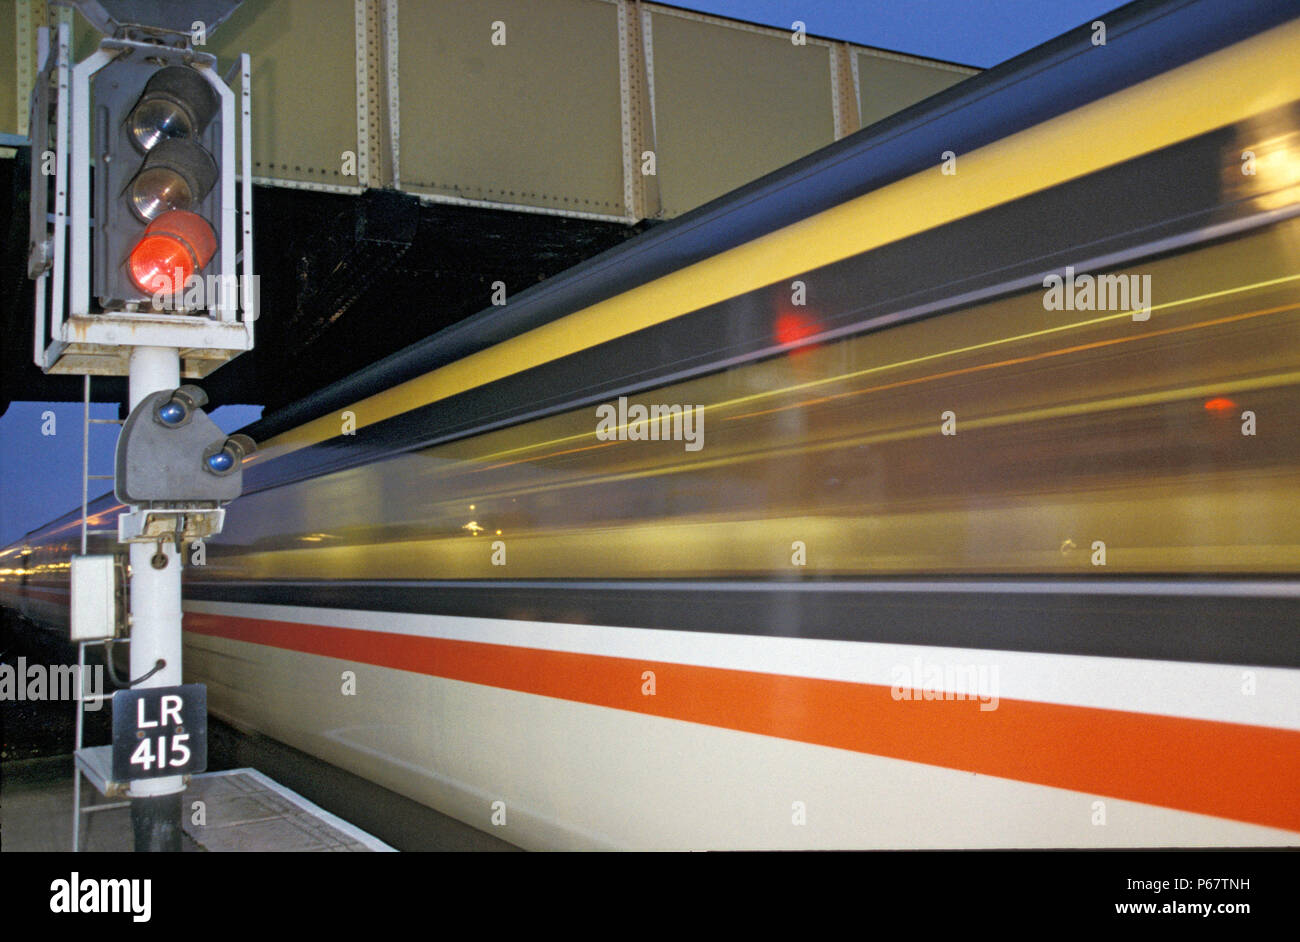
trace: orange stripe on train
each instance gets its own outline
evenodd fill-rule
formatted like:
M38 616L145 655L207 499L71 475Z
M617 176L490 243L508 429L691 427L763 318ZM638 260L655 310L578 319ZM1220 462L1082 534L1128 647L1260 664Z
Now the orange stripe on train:
M184 626L192 632L523 692L978 773L1264 825L1300 831L1300 732L1224 722L1001 698L997 710L981 711L975 700L896 701L887 686L790 676L266 620L187 613ZM656 671L656 696L641 695L641 674L647 669Z

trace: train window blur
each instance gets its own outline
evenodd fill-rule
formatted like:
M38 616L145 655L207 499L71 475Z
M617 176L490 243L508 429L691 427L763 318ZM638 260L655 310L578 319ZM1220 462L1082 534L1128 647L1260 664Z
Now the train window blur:
M227 529L198 578L322 578L383 579L813 577L940 573L1097 574L1280 573L1300 570L1300 276L1300 220L1133 265L1117 273L1150 277L1151 318L1139 322L1127 311L1047 310L1041 288L895 328L850 338L628 397L641 403L703 405L703 448L692 452L676 441L600 440L593 406L250 495L231 506ZM492 566L492 542L504 542L509 566ZM791 565L793 542L806 545L806 566Z

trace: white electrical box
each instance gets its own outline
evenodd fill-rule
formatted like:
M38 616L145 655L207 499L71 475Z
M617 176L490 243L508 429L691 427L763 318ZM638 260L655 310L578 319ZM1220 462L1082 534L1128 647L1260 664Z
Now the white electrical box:
M88 556L73 556L71 560L71 641L78 642L110 638L116 636L116 588L115 557L111 555L92 555Z

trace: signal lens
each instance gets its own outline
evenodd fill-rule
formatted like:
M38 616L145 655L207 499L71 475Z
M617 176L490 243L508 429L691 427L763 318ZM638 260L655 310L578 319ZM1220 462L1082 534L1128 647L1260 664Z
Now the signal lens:
M173 426L180 424L184 419L186 415L186 411L183 405L173 400L166 403L157 409L157 413L160 420L166 425Z
M173 102L163 100L141 101L130 117L130 130L137 147L144 152L148 152L166 140L189 137L193 134L193 125L185 109Z
M218 171L212 156L201 146L191 140L168 140L160 144L147 155L140 171L130 184L129 193L131 206L137 217L146 223L169 210L190 209L209 193L216 181Z
M216 93L205 79L194 69L183 66L169 66L158 71L149 79L139 100L126 121L135 145L145 154L169 139L194 137L201 133L215 114L219 103Z
M141 290L150 294L182 292L186 282L205 267L215 253L217 245L215 233L209 223L197 214L182 210L172 210L159 216L149 224L141 240L132 251L128 260L128 273L133 283Z
M156 218L164 212L177 209L188 209L194 201L192 191L183 177L169 168L144 169L132 182L130 195L132 209L142 221L148 222Z
M257 450L256 442L244 434L234 434L222 441L214 443L205 450L203 458L206 469L211 473L218 476L224 476L235 472L244 458Z

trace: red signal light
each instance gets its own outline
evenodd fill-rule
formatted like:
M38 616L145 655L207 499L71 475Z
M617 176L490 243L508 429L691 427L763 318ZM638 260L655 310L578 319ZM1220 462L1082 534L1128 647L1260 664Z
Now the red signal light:
M812 317L797 313L786 311L777 316L774 331L776 341L782 345L792 344L820 332L817 323Z
M1216 397L1205 401L1204 406L1205 410L1214 413L1225 413L1236 409L1237 405L1233 400L1223 397Z
M181 292L189 278L201 272L215 253L217 246L216 235L211 225L199 215L183 210L173 210L161 214L148 225L141 240L132 251L128 260L128 273L133 283L141 290L151 294Z

